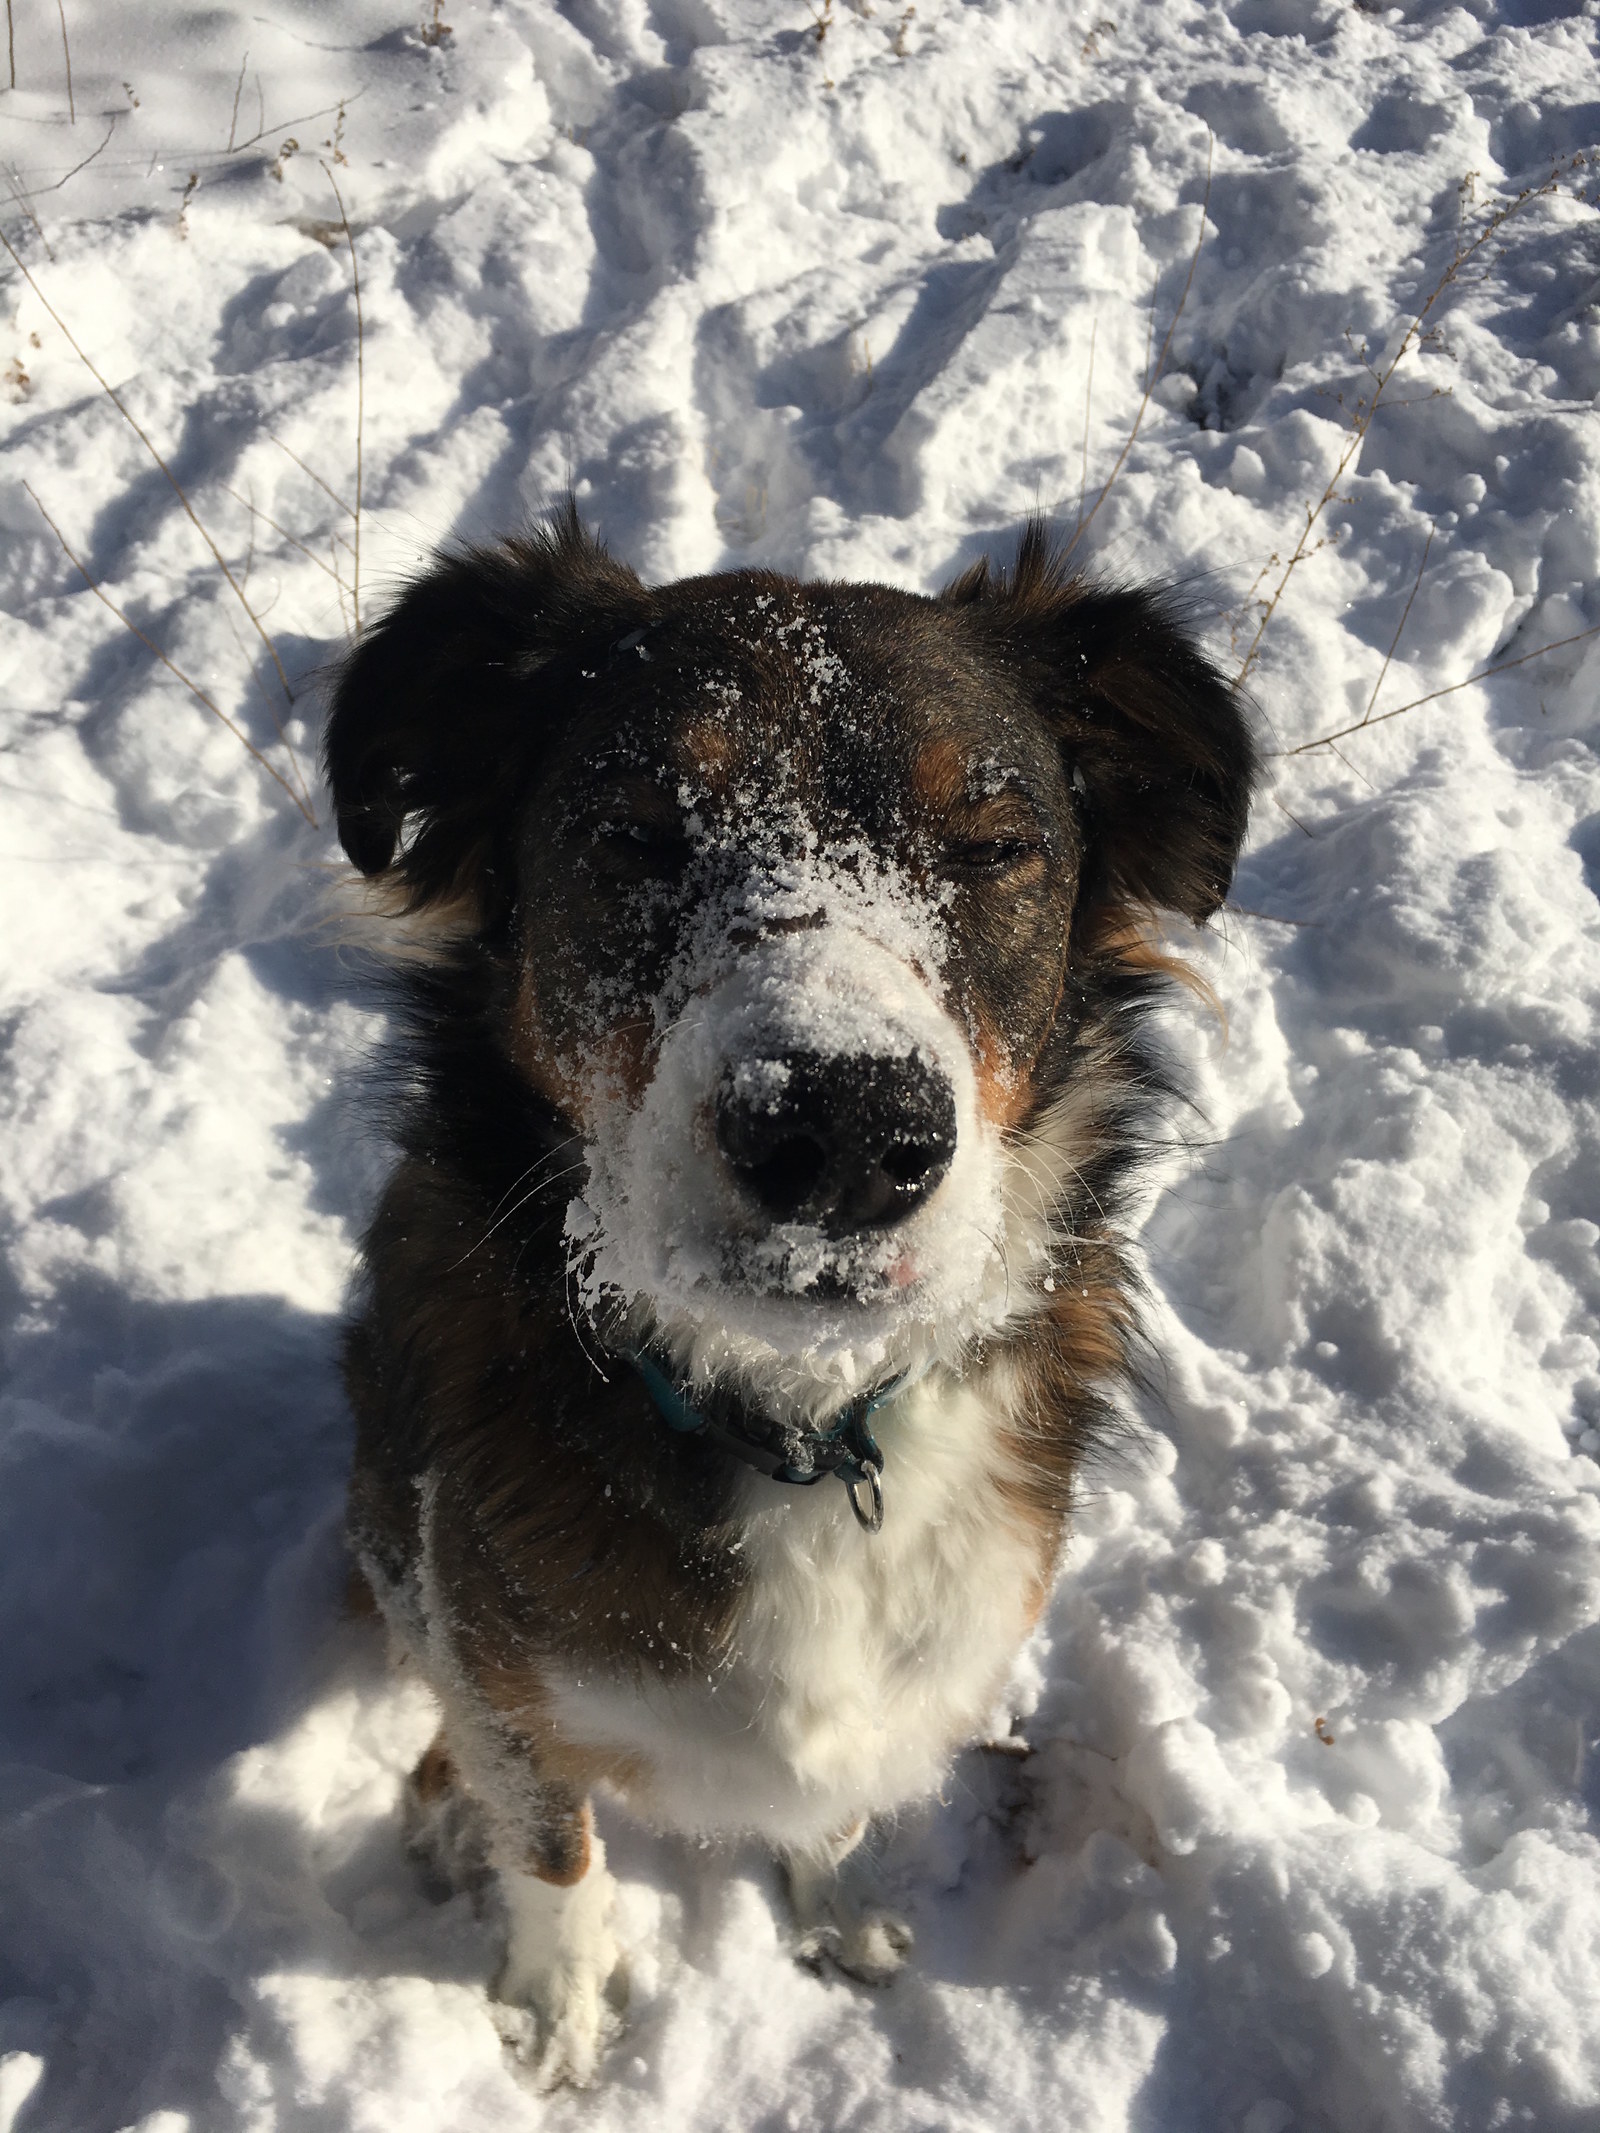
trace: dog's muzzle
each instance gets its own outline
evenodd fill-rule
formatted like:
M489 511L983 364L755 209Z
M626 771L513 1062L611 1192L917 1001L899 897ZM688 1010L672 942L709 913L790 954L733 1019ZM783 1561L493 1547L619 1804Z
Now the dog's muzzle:
M745 1058L728 1065L715 1098L717 1145L742 1190L775 1222L811 1224L832 1238L900 1222L933 1193L948 1172L957 1147L957 1114L954 1090L943 1072L916 1053L885 1057L859 1052L830 1055L801 1048Z

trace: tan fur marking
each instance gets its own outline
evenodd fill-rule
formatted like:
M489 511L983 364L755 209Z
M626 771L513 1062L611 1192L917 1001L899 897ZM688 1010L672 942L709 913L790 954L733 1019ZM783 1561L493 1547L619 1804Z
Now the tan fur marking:
M941 736L924 744L911 771L911 785L918 797L933 811L945 814L967 797L968 751L962 744Z
M411 1783L418 1800L425 1804L432 1804L454 1789L457 1783L455 1767L441 1729L419 1760L412 1775Z
M734 742L723 722L712 718L701 718L688 726L682 736L680 746L690 766L709 781L717 781L731 766L735 753Z
M641 1788L648 1773L636 1757L570 1744L550 1723L545 1685L534 1667L487 1666L475 1673L475 1686L509 1731L528 1743L530 1763L544 1779L558 1780L585 1794L603 1782L624 1796Z
M563 1061L542 1027L531 981L525 969L518 982L516 1010L508 1036L512 1058L538 1093L586 1131L591 1129L597 1088L620 1089L632 1104L642 1099L654 1069L652 1027L643 1017L609 1031L588 1053L581 1074Z
M973 1061L979 1112L987 1123L1002 1133L1013 1127L1022 1117L1034 1094L1027 1076L1017 1072L1003 1034L978 1013L968 1009L968 1019L975 1032Z
M1051 1540L1052 1555L1071 1509L1077 1471L1094 1429L1089 1403L1127 1377L1136 1316L1125 1290L1122 1261L1111 1239L1088 1235L1078 1241L1076 1260L1069 1262L1043 1313L1030 1324L1030 1338L1017 1349L1017 1377L1005 1433L1009 1454L998 1483L1019 1515L1030 1518ZM1049 1588L1048 1562L1041 1572L1040 1607ZM1086 1416L1082 1426L1065 1426L1065 1417Z
M1092 953L1126 969L1168 979L1191 993L1216 1018L1226 1035L1226 1014L1212 986L1203 975L1181 957L1165 949L1158 938L1164 924L1160 914L1141 907L1124 905L1102 911L1096 918L1085 942Z
M582 1881L589 1871L592 1859L594 1837L592 1808L586 1798L581 1807L576 1857L574 1861L557 1868L536 1857L528 1858L524 1870L537 1879L553 1887L571 1887Z

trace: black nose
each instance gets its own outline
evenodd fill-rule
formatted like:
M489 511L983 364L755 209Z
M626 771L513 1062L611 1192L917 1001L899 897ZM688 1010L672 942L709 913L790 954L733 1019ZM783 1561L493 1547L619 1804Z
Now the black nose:
M833 1235L897 1222L931 1194L947 1172L957 1144L954 1093L945 1075L915 1056L880 1058L865 1054L825 1056L809 1050L740 1060L726 1074L716 1102L717 1143L742 1185L774 1220L812 1222Z

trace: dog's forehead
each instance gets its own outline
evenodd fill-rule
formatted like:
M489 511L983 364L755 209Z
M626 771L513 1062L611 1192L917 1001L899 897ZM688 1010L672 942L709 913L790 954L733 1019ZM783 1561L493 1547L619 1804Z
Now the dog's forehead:
M739 573L665 590L656 618L613 654L625 662L628 701L616 736L620 753L651 760L710 799L746 796L756 787L797 800L858 803L882 792L938 809L989 796L1010 785L1046 783L1057 758L1048 737L1004 678L974 655L935 603L883 587L805 585L760 573Z

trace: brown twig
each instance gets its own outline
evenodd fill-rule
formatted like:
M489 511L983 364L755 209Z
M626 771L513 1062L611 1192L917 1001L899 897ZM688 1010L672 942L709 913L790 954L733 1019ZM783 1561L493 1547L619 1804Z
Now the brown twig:
M1087 370L1080 482L1080 494L1075 531L1082 526L1086 501L1088 456L1092 398L1093 374L1098 320L1097 313L1091 323L1091 342Z
M1520 666L1555 651L1600 635L1600 623L1587 629L1514 658L1498 661L1458 682L1428 693L1376 716L1367 715L1354 724L1280 752L1283 756L1294 756L1333 744L1377 724L1385 722L1500 673Z
M18 201L33 220L31 211L24 206L27 199L39 197L64 188L67 183L96 160L109 144L115 131L119 114L113 113L109 118L106 132L96 147L76 163L60 178L49 185L29 189L26 193L17 190Z
M13 4L13 0L6 0L6 7L8 38L8 52L10 75L9 85L13 91L16 87Z
M248 48L246 48L242 59L234 93L230 121L230 132L226 152L231 154L234 150L239 105L248 59Z
M311 123L359 100L366 91L358 90L339 100L339 104L321 107L317 110L268 125L263 118L259 121L257 131L245 140L230 144L229 153L241 153L269 136L283 134L290 128ZM264 112L264 100L258 103L258 113ZM257 81L259 100L260 86L258 74Z
M1413 605L1437 529L1437 523L1432 522L1430 529L1410 592L1373 687L1361 724L1370 722L1377 700Z
M292 705L295 699L280 657L256 611L238 583L216 543L198 517L186 493L150 437L54 309L2 229L0 241L57 327L143 444L172 489L187 517L200 535L273 660L287 702Z
M334 566L328 573L333 577L340 615L341 627L348 638L351 634L350 619L346 606L346 586L344 578L337 568L337 549L330 535L330 554L334 559Z
M6 174L13 198L33 226L47 257L54 263L55 257L36 214L29 203L27 195L20 190L17 173L14 168L7 166Z
M256 518L260 520L278 534L286 543L300 552L320 570L342 583L336 570L332 569L313 549L293 535L266 512L231 485L223 484L225 492L234 497Z
M69 106L70 123L75 125L76 119L71 60L64 9L64 0L57 0L65 62L66 84Z
M317 818L307 801L300 796L245 732L129 618L93 579L29 483L22 484L88 588L132 635L138 639L240 743L287 795L312 828L318 827Z
M360 589L360 544L363 477L364 387L364 331L358 261L353 236L339 186L329 165L324 160L322 165L334 193L351 260L357 331L356 357L357 377L357 409L355 451L355 490L353 558L351 592L354 637L359 640L361 632Z
M317 474L275 433L268 431L266 436L275 444L343 511L353 519L356 515L349 503L339 496L321 476Z
M1078 524L1063 551L1063 556L1069 555L1087 529L1111 490L1137 438L1154 390L1164 372L1173 337L1186 305L1204 240L1211 187L1214 138L1208 127L1208 147L1205 184L1198 232L1185 283L1153 370L1147 365L1146 384L1132 428L1094 505Z
M1349 438L1317 503L1305 507L1305 524L1269 598L1262 603L1262 613L1235 680L1243 684L1257 658L1262 639L1297 567L1314 551L1313 534L1328 506L1338 499L1339 485L1360 451L1386 389L1399 366L1412 349L1431 338L1427 323L1432 311L1482 249L1530 202L1556 191L1561 173L1553 170L1550 178L1538 187L1528 187L1489 216L1470 244L1458 243L1454 255L1403 335L1397 351L1381 371L1374 370L1363 354L1362 361L1373 381L1370 393L1358 401L1351 416Z
M257 659L251 656L233 617L228 614L228 625L247 667L251 679L260 695L268 717L288 755L306 810L310 809L310 790L298 758L279 718L272 691L261 675Z

